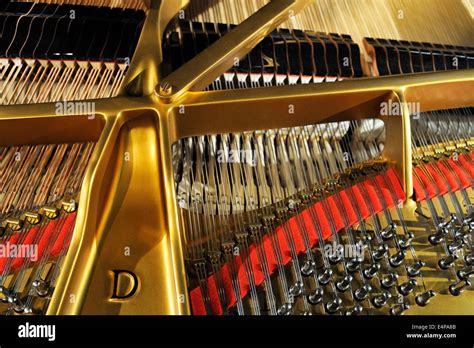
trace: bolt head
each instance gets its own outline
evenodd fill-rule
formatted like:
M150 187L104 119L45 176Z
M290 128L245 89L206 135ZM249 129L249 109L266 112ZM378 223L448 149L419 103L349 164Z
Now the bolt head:
M167 97L165 96L170 96L172 92L172 85L167 82L163 82L165 83L160 84L159 89L159 95L162 96Z

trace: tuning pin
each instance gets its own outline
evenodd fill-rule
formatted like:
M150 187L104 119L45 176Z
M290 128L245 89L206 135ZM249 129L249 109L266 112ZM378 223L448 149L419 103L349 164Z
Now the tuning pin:
M380 308L384 306L385 306L388 301L392 296L390 292L386 291L384 291L379 295L377 296L372 299L372 302L376 308Z
M469 233L465 234L460 237L459 238L464 245L471 245L471 241L472 233ZM472 231L474 234L474 229Z
M320 273L318 277L318 280L320 284L325 285L331 280L332 274L333 273L331 269L327 268L326 268L323 273Z
M380 264L376 263L371 266L363 270L363 274L366 279L372 279L375 275L380 269Z
M354 291L354 296L358 301L362 301L366 299L369 293L372 289L372 286L369 284L365 284L365 285L358 289Z
M447 217L444 221L438 224L437 232L435 234L431 235L430 235L428 239L431 244L436 245L438 244L448 235L449 231L453 226L457 220L456 216L452 214L451 215Z
M345 315L349 316L352 315L358 315L362 313L363 309L363 308L360 304L356 304L353 308L349 309L345 312Z
M352 275L346 274L343 278L336 282L336 286L339 291L344 292L349 288L353 279Z
M471 230L469 226L470 225L464 225L464 224L462 225L454 231L454 236L456 239L460 239L462 240L469 236Z
M372 236L370 234L366 233L363 237L363 241L366 245L370 243L372 239Z
M290 287L289 292L293 297L297 297L301 295L303 291L303 287L304 287L303 283L299 281L298 280L295 284Z
M333 300L325 304L325 308L326 310L329 314L333 314L337 312L340 308L342 303L342 300L338 297L336 296Z
M314 271L316 268L316 264L314 261L310 260L306 260L302 267L301 266L301 271L302 275L307 277L308 276L312 275Z
M469 215L470 216L465 217L462 223L464 226L464 224L467 225L474 223L474 212Z
M440 228L446 228L448 229L454 226L458 219L457 218L454 214L451 214L445 218L438 226Z
M474 267L472 266L468 266L458 270L458 272L457 273L459 278L464 279L466 279L470 277L470 276L474 274Z
M0 286L0 294L2 295L1 297L1 301L4 302L8 302L8 297L10 296L10 292L4 285Z
M33 313L33 309L31 307L27 306L25 308L24 306L23 313L21 314L28 315L32 315Z
M452 254L454 254L458 251L463 247L463 242L461 239L457 239L452 243L448 245L448 251Z
M398 277L398 274L394 272L390 272L389 274L384 277L383 278L380 283L383 288L388 289L395 285L397 281Z
M395 268L399 266L403 263L403 259L404 260L406 255L406 251L402 249L397 253L389 258L389 262L391 266Z
M361 264L361 262L359 259L355 258L350 260L345 264L347 272L353 273L359 269Z
M282 316L291 314L292 309L292 305L289 303L284 303L277 311L277 315L281 315Z
M395 223L391 222L386 228L382 230L380 234L382 238L386 241L393 238L396 234L396 229L397 227Z
M442 227L444 228L439 228L437 232L434 234L429 236L428 238L429 242L433 245L436 245L440 243L446 236L449 232L446 228Z
M8 301L15 312L20 313L22 313L23 312L25 307L23 303L21 302L16 294L15 294L8 297Z
M474 230L474 214L473 212L470 216L465 218L462 223L464 233L468 233Z
M375 261L379 261L384 258L384 257L387 253L389 249L387 244L383 243L385 244L380 245L372 254Z
M433 290L429 290L417 296L416 296L415 300L418 305L423 307L429 304L430 299L436 295L436 294Z
M464 289L465 288L471 286L471 281L470 283L469 279L466 279L450 285L449 288L450 293L454 296L459 296Z
M43 280L36 280L32 282L33 289L34 287L36 292L40 297L44 297L48 294L49 290L49 283Z
M390 309L389 313L392 315L400 315L406 310L410 308L409 304L404 303L400 303Z
M401 236L398 239L398 244L401 249L408 249L410 246L413 240L414 236L413 232L409 232L407 235Z
M316 305L320 303L322 301L324 292L322 288L317 288L315 291L308 296L308 300L312 305Z
M448 269L455 261L456 259L456 255L452 254L440 259L438 262L439 267L444 270Z
M419 275L421 270L421 268L425 266L425 262L420 260L408 267L407 268L407 274L411 277L415 277Z
M405 296L409 295L414 289L416 287L417 283L415 279L411 279L406 282L398 286L398 292L404 296Z
M468 254L466 254L464 258L465 262L466 262L466 265L470 266L474 265L474 254L472 253Z
M339 263L342 259L342 257L340 253L338 252L334 252L329 254L328 258L331 264L335 265L335 264Z

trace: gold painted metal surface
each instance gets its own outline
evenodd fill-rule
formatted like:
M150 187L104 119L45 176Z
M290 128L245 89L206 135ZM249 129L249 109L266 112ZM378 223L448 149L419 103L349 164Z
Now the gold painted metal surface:
M194 92L232 66L235 57L241 57L266 33L282 22L288 9L299 8L308 1L274 0L271 6L251 18L220 43L203 52L166 80L178 94L171 98L164 98L157 95L161 81L158 69L161 59L161 40L166 24L187 1L164 0L152 2L140 41L121 95L115 98L96 101L96 117L55 115L55 104L0 107L0 142L7 144L75 141L99 138L83 183L74 236L47 314L190 314L171 159L171 144L183 136L258 129L287 127L312 123L380 116L380 103L387 100L419 102L423 111L474 105L474 71L455 71L318 84L215 92ZM394 163L402 179L406 191L411 197L411 146L408 109L404 108L403 117L391 116L386 118L387 138L385 157ZM119 269L131 270L140 278L137 293L128 299L120 301L110 299L113 285L110 272ZM469 303L474 297L471 291L463 295L463 303ZM295 114L288 115L288 103L295 106ZM176 110L184 106L183 115ZM129 247L129 256L123 252ZM260 27L255 33L248 31ZM443 301L440 295L435 301Z

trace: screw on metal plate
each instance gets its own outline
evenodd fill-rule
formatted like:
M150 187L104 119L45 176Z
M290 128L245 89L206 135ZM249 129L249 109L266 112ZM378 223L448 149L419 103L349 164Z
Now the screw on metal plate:
M173 91L173 89L172 85L167 82L164 82L159 85L159 89L158 91L159 95L163 97L167 97L171 95Z

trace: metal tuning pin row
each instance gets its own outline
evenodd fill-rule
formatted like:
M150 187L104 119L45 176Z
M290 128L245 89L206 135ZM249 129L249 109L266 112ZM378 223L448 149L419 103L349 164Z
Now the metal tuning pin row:
M351 315L372 312L400 314L418 299L429 298L423 290L422 268L425 262L418 259L412 244L414 236L407 228L392 179L387 175L388 165L378 157L383 146L383 124L368 119L364 120L242 133L203 136L184 139L173 146L177 197L186 234L185 239L191 297L195 303L194 310L209 314L344 314Z
M73 232L77 206L77 201L86 169L95 144L89 143L36 145L30 146L13 146L0 148L0 241L2 253L0 259L0 313L42 313L45 309L60 271L60 264L66 254Z
M463 290L471 286L472 266L474 223L474 213L469 192L472 188L472 138L474 134L472 124L472 109L448 110L425 113L412 118L414 165L414 179L418 185L415 190L416 198L418 202L417 212L421 219L428 223L428 241L442 257L438 258L437 265L451 282L448 288L450 293L455 296L459 296ZM421 304L426 299L422 297Z
M0 278L0 304L1 312L5 314L43 314L51 297L60 271L61 262L66 254L73 230L77 205L76 200L68 199L43 207L34 212L25 212L17 219L10 218L2 223L3 237L3 243L15 243L17 252L3 257L2 268Z

